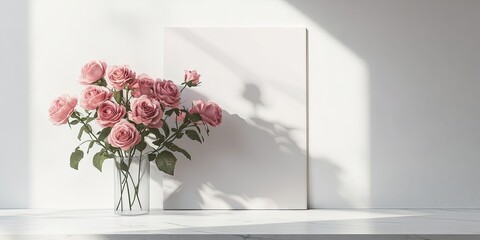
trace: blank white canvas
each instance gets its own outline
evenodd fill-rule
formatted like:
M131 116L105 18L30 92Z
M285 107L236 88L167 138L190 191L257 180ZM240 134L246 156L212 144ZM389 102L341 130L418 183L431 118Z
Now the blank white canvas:
M211 129L210 136L206 136L203 144L186 140L178 143L192 154L191 162L179 155L174 177L166 176L163 181L164 209L305 209L307 205L307 158L306 154L307 124L306 114L307 54L307 34L305 28L166 28L164 36L164 62L165 78L175 80L183 79L184 69L197 69L201 75L201 87L185 90L185 97L181 100L188 106L192 100L200 98L217 102L223 109L223 125Z

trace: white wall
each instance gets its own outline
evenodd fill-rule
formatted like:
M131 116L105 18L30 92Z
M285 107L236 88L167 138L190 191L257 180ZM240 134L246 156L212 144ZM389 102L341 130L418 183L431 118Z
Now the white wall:
M0 96L0 126L1 130L0 139L0 207L23 207L28 205L28 201L30 194L30 181L28 165L30 141L29 128L29 102L28 71L29 67L28 54L28 14L27 9L28 5L26 0L1 0L0 5L0 86L1 91Z
M69 1L53 0L30 0L27 20L27 3L9 0L1 3L1 55L2 89L11 85L6 79L15 79L15 87L0 96L2 111L15 113L15 117L7 118L2 114L3 137L0 146L9 150L1 155L0 207L75 207L90 208L111 207L112 186L111 166L106 166L107 173L100 174L86 161L82 163L80 172L68 168L68 156L75 143L74 133L65 128L55 128L48 123L46 111L52 98L63 91L77 92L81 89L75 82L80 66L89 59L102 58L113 63L128 63L140 71L162 77L162 29L166 26L286 26L305 27L309 29L310 147L309 206L317 207L480 207L479 169L480 109L477 103L480 99L480 34L478 30L480 2L467 0L459 1L372 1L328 1L240 0L230 1L212 0L200 1L108 0L104 1L84 0ZM160 186L153 184L153 207L161 206ZM18 96L19 107L8 106ZM25 127L27 117L31 120L29 127ZM28 35L29 51L25 48Z

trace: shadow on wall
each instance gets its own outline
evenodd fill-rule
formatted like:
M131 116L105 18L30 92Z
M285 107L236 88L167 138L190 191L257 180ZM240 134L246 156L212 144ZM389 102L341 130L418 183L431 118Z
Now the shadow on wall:
M237 209L245 209L253 206L262 208L273 208L286 204L281 202L276 202L268 197L273 195L274 200L282 199L288 192L282 191L282 187L292 188L283 184L288 184L288 173L274 171L278 167L284 169L298 161L306 158L304 151L300 149L290 136L291 128L275 122L266 121L260 118L256 114L248 119L243 119L236 115L223 110L223 122L221 126L211 129L211 135L205 138L204 144L188 141L180 141L179 145L186 148L192 155L192 162L178 155L177 168L174 179L182 183L169 197L164 199L164 208L198 209L209 207L205 200L206 195L212 196L226 208ZM255 109L262 104L261 92L257 85L250 83L246 83L242 95ZM206 97L188 89L183 93L189 101L196 99L206 99ZM253 187L244 183L250 178L254 178L260 181ZM266 172L264 178L258 179L258 168ZM161 182L161 175L154 175L153 180ZM241 156L236 158L241 161L227 161L234 156ZM237 181L225 181L225 179L238 178ZM273 182L274 179L286 179L281 182ZM202 156L201 162L197 160L197 156ZM215 175L207 173L215 170ZM248 175L250 171L254 175ZM219 147L223 151L218 151Z
M306 160L306 154L292 138L293 134L297 130L273 120L269 120L259 117L261 109L266 108L265 103L266 99L262 99L262 89L254 83L264 83L271 80L258 77L263 75L255 72L255 67L234 55L235 52L225 51L212 40L188 30L176 30L175 34L181 39L191 44L210 57L221 60L221 67L240 78L243 85L243 91L239 86L239 96L252 107L246 115L234 115L224 110L224 123L208 138L203 146L190 144L188 148L204 158L205 164L199 163L194 160L189 164L181 167L175 178L184 181L183 188L189 187L194 188L179 192L164 201L166 209L172 208L168 205L177 205L188 204L178 202L192 197L188 196L189 192L196 192L197 205L190 208L223 206L220 204L211 204L211 197L205 202L205 196L211 196L220 193L216 198L222 198L224 208L289 208L286 206L297 206L293 208L305 208L306 199L306 180L304 170L305 162L292 163L297 159ZM288 95L303 104L305 103L304 91L291 93L297 90L289 81L278 81L278 84L271 84L267 86ZM201 181L188 182L182 175L186 169L200 169L187 173L194 175L191 179L201 179ZM242 49L234 44L225 48ZM215 171L214 176L209 176L209 171ZM248 50L258 47L258 43ZM277 67L283 67L280 62ZM261 60L261 53L257 53ZM257 52L252 51L250 55Z
M318 0L286 0L354 52L368 64L370 76L369 102L370 106L371 207L479 207L480 189L473 183L480 181L477 172L480 168L478 140L480 136L480 109L478 105L480 93L480 32L478 28L480 21L480 1L413 1L384 1L376 0L358 1L342 0L338 1ZM323 66L310 66L313 72ZM316 73L310 72L311 82L320 79L311 79Z

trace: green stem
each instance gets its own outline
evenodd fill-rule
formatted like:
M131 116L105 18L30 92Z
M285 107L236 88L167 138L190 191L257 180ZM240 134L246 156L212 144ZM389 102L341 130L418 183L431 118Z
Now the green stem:
M142 178L140 177L141 173L142 154L142 150L140 153L140 154L138 166L137 184L136 189L136 194L140 208L140 209L144 209L143 208L140 201L138 194L139 194L139 190L140 182Z
M173 135L168 136L162 144L162 145L158 147L158 148L151 152L151 153L155 153L161 150L167 142L175 140L177 136L177 133L182 131L183 130L188 127L189 123L183 123L178 130L174 133L171 134Z
M120 199L118 204L117 205L117 211L120 204L121 202L122 208L122 212L123 210L123 193L125 189L127 180L128 180L127 175L122 171L120 165L116 166L118 171L120 182L121 189L120 194ZM123 181L121 177L121 176L123 175Z
M120 167L117 167L118 174L119 178L120 186L120 198L116 208L117 211L119 207L121 204L121 211L123 211L123 193L125 186L125 185L126 184L122 183L122 179L120 174L124 174L121 171Z
M98 139L92 132L90 127L89 126L86 122L82 120L78 112L76 110L73 115L76 119L78 119L87 129L88 127L88 131L87 133L90 137L93 140L102 147L104 148L107 153L108 153L108 148L100 141Z
M129 172L132 161L131 157L129 156L125 156L128 157L128 164L126 172L126 174L124 174L125 178L125 183L127 187L127 191L129 203L130 212L132 209L132 203L130 195L130 188L128 182L128 175L130 175L130 173Z
M130 204L130 208L134 205L135 201L136 198L138 194L137 195L137 190L136 190L137 188L135 184L134 180L131 174L129 172L128 175L130 178L130 180L133 186L134 190L134 194L132 202Z
M185 83L185 84L181 90L180 92L182 93L185 88L187 87L187 83Z
M120 169L120 167L117 168L119 168L119 175L121 172L124 178L122 183L122 179L121 181L120 179L120 183L122 185L120 195L121 195L119 203L117 205L117 210L120 203L121 201L122 207L122 212L123 210L123 194L125 189L125 185L127 187L127 191L129 200L130 209L131 211L131 206L132 204L130 198L130 193L128 183L128 176L129 174L131 179L132 178L129 172L130 167L131 163L131 159L129 157L129 162L127 168L127 169L125 172ZM118 152L121 158L122 159L124 159L124 155L122 151L120 150L118 150ZM119 176L120 178L121 179L121 178L120 175Z
M92 141L94 140L87 140L83 142L78 145L78 147L79 147L84 144L88 142Z
M135 202L136 198L138 201L139 205L141 209L143 208L140 201L138 193L139 191L140 182L141 178L140 177L141 169L142 155L142 151L140 151L140 153L138 165L138 171L137 180L137 184L135 184L134 180L131 174L129 173L130 178L134 188L135 192L134 192L135 194L132 203L132 207ZM136 150L134 150L133 153L134 154ZM132 156L134 156L133 154Z
M136 185L135 182L130 172L128 172L128 174L133 185L134 189L134 196L131 205L132 207L134 204L136 199L138 199L138 202L141 209L142 209L142 207L138 194L138 190L140 183L140 179L138 175L137 180L138 178L137 183ZM140 152L138 167L138 173L139 175L140 174L142 152ZM132 148L130 152L130 157L136 156L135 155L136 149L134 148ZM141 131L145 130L146 126L145 128Z
M132 209L132 207L130 194L130 190L129 186L128 181L126 181L127 191L129 203L130 212Z

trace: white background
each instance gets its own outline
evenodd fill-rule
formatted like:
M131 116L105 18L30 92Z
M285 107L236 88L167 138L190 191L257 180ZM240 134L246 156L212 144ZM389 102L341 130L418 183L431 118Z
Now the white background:
M89 59L101 58L113 63L128 63L138 71L161 77L163 73L162 47L163 27L196 26L254 26L305 27L309 29L309 97L310 145L309 206L314 208L337 207L480 207L479 169L480 109L480 32L478 28L480 21L480 2L467 0L457 1L428 0L386 1L351 1L221 0L192 1L116 0L71 0L3 0L0 4L0 86L1 128L0 207L111 208L112 182L111 165L104 166L107 172L100 174L86 161L81 163L80 172L68 168L68 157L75 144L75 132L51 126L47 120L47 109L53 97L64 92L77 92L82 89L75 83L80 66ZM161 207L160 186L152 183L152 207Z

